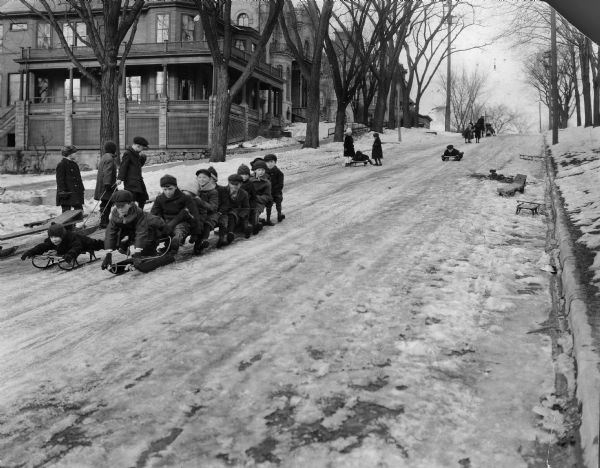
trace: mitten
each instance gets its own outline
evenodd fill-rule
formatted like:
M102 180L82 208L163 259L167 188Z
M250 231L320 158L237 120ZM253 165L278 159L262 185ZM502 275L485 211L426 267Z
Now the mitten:
M63 256L64 260L68 263L72 263L75 258L75 256L72 252L68 252Z
M27 251L26 251L22 254L21 259L23 261L32 256L29 250Z
M112 263L112 253L110 252L104 256L101 267L103 271L104 270L107 269Z

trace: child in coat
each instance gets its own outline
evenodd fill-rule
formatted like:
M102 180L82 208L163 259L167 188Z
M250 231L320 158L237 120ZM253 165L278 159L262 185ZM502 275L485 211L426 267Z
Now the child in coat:
M446 148L442 157L443 160L446 157L453 157L460 156L461 159L463 155L463 152L458 151L458 149L454 148L452 144L448 144Z
M264 160L259 160L254 163L255 176L250 178L256 192L256 211L255 209L256 217L258 218L267 205L273 201L271 193L271 184L266 174L267 166ZM262 220L258 220L264 224L267 220Z
M246 164L241 164L236 172L242 179L241 188L248 194L249 202L249 223L251 231L257 233L262 229L262 225L257 222L256 210L257 200L256 191L252 182L250 179L251 175L250 169Z
M48 237L41 243L24 252L21 257L21 261L37 255L40 255L48 251L56 251L57 255L62 256L66 262L73 263L81 253L86 252L93 256L95 251L104 249L104 243L100 240L94 239L72 231L68 231L61 223L55 223L50 226L48 230Z
M382 165L381 160L383 158L381 141L378 133L373 134L374 138L374 142L373 143L371 156L374 161L375 161L375 165L381 166Z
M195 202L198 214L198 221L197 223L198 235L194 244L194 255L200 255L204 249L208 248L209 244L208 240L210 233L216 226L218 221L219 196L215 179L211 176L211 172L207 169L199 169L196 173L195 187L191 192L185 192L192 196L194 202Z
M263 158L267 166L266 172L270 180L271 188L272 201L266 205L266 220L265 225L272 226L273 224L270 220L272 207L275 203L277 214L277 221L280 222L286 217L282 212L282 205L283 195L282 193L284 185L284 174L277 166L277 156L274 154L268 154Z
M197 225L199 218L197 207L191 196L181 191L177 186L177 182L176 178L170 175L165 175L160 179L160 183L163 193L157 196L151 210L151 214L158 216L164 220L166 224L165 234L166 233L172 236L170 250L175 253L184 242L186 238L189 234L191 243L195 243L197 234Z

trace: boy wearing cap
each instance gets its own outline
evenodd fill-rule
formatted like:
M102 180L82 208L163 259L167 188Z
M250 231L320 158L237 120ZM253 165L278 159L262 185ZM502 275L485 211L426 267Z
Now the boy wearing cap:
M149 197L144 182L142 175L142 167L146 161L146 156L140 153L144 150L148 149L148 143L146 139L137 135L133 140L133 144L124 151L117 178L117 184L124 183L124 189L132 193L139 207L143 208Z
M372 151L371 156L375 162L375 165L382 166L381 159L383 158L382 149L382 144L378 133L374 133L373 135L374 137L374 141L372 147Z
M94 239L87 236L69 231L61 223L55 223L50 226L48 230L48 237L41 243L24 252L21 257L22 260L54 250L58 255L63 257L66 262L70 263L74 262L81 253L86 252L94 253L93 252L104 249L104 243L100 240Z
M176 253L181 245L185 242L186 237L190 234L190 242L194 243L196 239L199 216L196 204L190 195L183 193L177 186L177 181L175 177L170 175L165 175L160 179L160 183L163 193L157 196L155 201L151 209L151 214L160 217L165 221L166 225L164 232L172 236L171 246L170 251Z
M208 169L199 169L196 173L196 185L193 192L186 191L193 199L199 216L197 224L198 234L194 244L194 255L200 255L205 248L208 248L209 244L208 240L210 233L215 227L218 221L219 194L217 190L217 185L211 173Z
M456 148L454 148L452 144L448 144L441 159L443 160L447 157L457 157L462 158L463 152L458 151Z
M84 196L84 187L81 176L79 167L73 159L75 154L78 150L75 146L71 145L62 148L61 152L62 158L56 167L56 178L57 184L56 205L61 206L62 212L73 209L78 210L83 210Z
M230 244L233 240L235 231L242 231L247 239L250 235L250 228L248 224L249 206L249 200L247 192L241 188L243 180L241 176L237 174L233 174L228 177L228 187L221 187L220 197L224 200L220 203L219 230L219 239L217 243L217 248Z
M267 166L263 159L254 161L253 167L255 172L255 176L250 178L256 192L256 204L255 215L257 219L265 208L265 206L273 201L271 193L271 184L266 174ZM258 232L255 227L255 234ZM258 222L253 225L257 226Z
M94 199L100 201L100 210L101 214L100 225L101 229L106 228L108 221L111 209L113 205L112 196L116 187L116 178L118 162L117 149L116 144L111 141L107 141L104 145L104 153L99 163L98 168Z
M273 224L270 220L273 203L275 203L277 214L277 219L279 223L286 217L282 212L282 203L283 197L282 193L284 185L284 173L276 166L277 160L277 156L274 154L267 154L264 158L267 168L266 172L271 184L271 189L272 201L266 205L266 220L265 225L272 226Z
M158 242L166 223L160 218L149 213L145 213L141 207L135 205L133 194L126 190L118 190L113 197L114 205L105 234L104 245L105 249L113 251L117 249L125 250L132 244L133 256L150 255L155 255ZM102 268L105 269L112 261L110 252L103 261Z
M256 206L257 202L256 191L252 182L250 179L251 175L250 169L246 164L241 164L236 172L242 179L241 188L248 194L249 204L249 216L248 218L251 229L251 231L257 233L262 227L259 222L257 225Z

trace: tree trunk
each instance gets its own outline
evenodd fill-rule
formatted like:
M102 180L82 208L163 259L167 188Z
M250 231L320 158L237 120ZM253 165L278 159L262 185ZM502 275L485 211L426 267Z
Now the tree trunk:
M320 99L320 75L319 71L320 67L313 66L309 83L308 90L307 115L307 120L306 135L303 148L318 148L319 146Z
M571 64L574 76L573 78L574 86L576 113L577 126L580 127L582 122L581 117L581 107L579 89L578 85L577 72L575 53L575 49L573 44L570 44L569 51L570 52Z
M335 126L334 142L340 142L344 140L345 119L347 104L339 100L338 99L337 103Z
M226 149L228 137L228 131L231 103L231 98L229 92L229 75L227 66L215 64L214 68L216 88L214 95L215 99L214 104L214 111L212 133L211 155L210 162L224 162L226 157Z
M586 127L591 126L593 122L591 93L590 76L590 51L591 43L589 39L585 38L582 42L579 43L579 55L582 85L582 89L584 104L584 126Z
M389 87L390 82L386 75L380 83L374 112L372 128L372 131L382 133L383 131L383 124L385 116L387 100L387 97L389 93L390 85Z
M398 92L397 85L399 80L395 78L392 82L391 90L390 94L388 107L389 111L388 116L388 128L396 128L396 122L397 118L396 113L396 109L397 105L396 104L398 97Z
M119 149L119 122L118 99L118 85L116 60L110 60L111 64L103 68L102 71L100 84L101 104L100 129L100 151L102 152L105 141L113 141Z
M594 82L594 92L593 113L593 127L600 126L600 73L597 73Z

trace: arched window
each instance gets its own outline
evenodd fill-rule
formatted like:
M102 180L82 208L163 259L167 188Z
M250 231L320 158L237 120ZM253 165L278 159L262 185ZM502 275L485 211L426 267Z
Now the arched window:
M304 45L304 54L305 56L309 56L310 54L310 44L308 40L305 40Z
M249 26L249 18L247 14L246 13L242 13L238 15L237 20L237 24L240 26Z
M280 63L280 65L277 65L277 70L279 71L279 75L283 78L283 67Z

